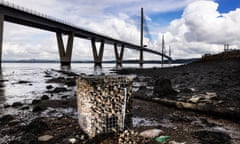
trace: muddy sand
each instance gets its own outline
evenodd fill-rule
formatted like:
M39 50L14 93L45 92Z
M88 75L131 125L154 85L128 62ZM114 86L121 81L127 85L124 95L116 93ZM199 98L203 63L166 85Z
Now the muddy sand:
M133 116L133 127L130 131L138 132L139 133L147 129L156 128L161 129L164 136L169 136L169 139L164 143L183 143L190 144L195 143L210 144L216 144L220 143L227 144L236 144L240 143L239 107L240 101L240 62L238 58L233 60L221 61L198 62L178 67L171 68L135 69L123 69L117 72L123 74L135 74L134 85ZM70 72L50 70L45 74L48 85L41 99L34 99L31 104L26 104L22 102L15 103L11 105L5 104L0 108L6 111L14 110L18 113L4 115L0 116L0 143L5 144L28 144L41 143L45 144L57 143L62 144L75 143L118 144L121 133L109 134L104 134L91 139L82 131L78 123L76 108L75 80L78 75ZM159 143L152 139L140 137L136 136L131 139L136 139L136 143ZM51 71L61 73L61 77L55 77L51 75ZM54 83L62 83L67 87L55 87ZM59 99L52 99L58 95Z

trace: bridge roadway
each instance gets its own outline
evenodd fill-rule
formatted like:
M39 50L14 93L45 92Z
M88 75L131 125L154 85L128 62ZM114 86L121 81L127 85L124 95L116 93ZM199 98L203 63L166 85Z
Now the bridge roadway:
M103 54L104 48L104 44L109 44L114 45L115 54L117 66L122 66L122 61L124 50L124 48L134 49L143 52L143 51L159 55L171 60L172 59L168 56L159 52L146 48L131 43L116 39L103 35L92 32L61 21L62 20L57 20L41 14L24 9L16 5L10 4L5 2L0 4L0 63L2 58L2 47L3 37L4 21L6 21L18 24L32 27L53 32L55 32L57 37L59 53L61 65L70 65L71 63L72 50L74 37L77 37L91 40L94 61L96 65L101 65L102 61ZM62 38L62 35L68 35L67 47L65 49ZM96 42L101 42L100 47L98 53L96 46ZM143 59L139 59L140 63L143 63ZM118 48L120 45L120 54Z

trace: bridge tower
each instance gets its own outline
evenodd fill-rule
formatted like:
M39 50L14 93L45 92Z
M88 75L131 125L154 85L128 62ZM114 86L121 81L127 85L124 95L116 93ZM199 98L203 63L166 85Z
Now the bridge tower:
M1 69L2 57L2 50L3 40L3 36L4 22L4 15L2 14L0 14L0 67Z
M144 62L143 57L143 25L144 19L143 8L141 8L141 23L140 38L140 57L139 61L140 67L142 67Z
M164 34L162 37L162 55L163 53L162 57L162 61L161 59L162 64L162 68L164 63L164 57L165 49L165 45Z

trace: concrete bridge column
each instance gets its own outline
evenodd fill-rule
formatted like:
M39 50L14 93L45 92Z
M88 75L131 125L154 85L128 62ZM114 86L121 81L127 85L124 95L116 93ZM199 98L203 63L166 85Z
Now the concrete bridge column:
M122 67L122 62L124 50L124 45L122 45L120 50L120 54L119 54L117 45L115 42L114 46L115 52L116 64L117 68L118 66L121 67Z
M94 38L92 39L91 40L92 48L94 61L95 65L96 66L100 66L101 68L102 64L102 61L104 49L104 41L101 41L100 48L99 47L99 52L97 52L96 44L96 40Z
M66 50L65 51L64 44L62 37L62 33L58 32L56 34L57 38L59 53L60 58L61 66L70 66L71 64L72 51L73 45L74 33L72 32L69 34L67 44Z
M0 14L0 67L1 69L2 59L2 52L3 40L3 36L4 22L4 15L2 14Z

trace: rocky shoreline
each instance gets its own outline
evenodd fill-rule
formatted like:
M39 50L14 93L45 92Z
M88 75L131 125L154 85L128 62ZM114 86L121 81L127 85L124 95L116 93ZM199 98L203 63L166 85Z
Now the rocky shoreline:
M223 60L201 61L195 62L190 64L177 67L159 69L161 68L149 69L123 69L117 72L120 74L135 74L139 76L143 76L142 79L137 79L138 83L145 83L145 85L141 86L138 92L135 93L135 97L156 102L167 105L172 106L179 108L192 110L217 116L221 118L231 119L231 120L239 122L240 118L240 107L239 109L240 101L240 59L229 59L227 60Z
M236 144L240 142L239 109L240 99L240 75L239 59L205 62L197 62L190 64L172 68L134 69L123 69L116 72L120 74L135 74L134 84L133 117L134 128L126 131L113 134L108 134L96 136L95 138L91 139L83 132L78 123L77 114L76 95L75 91L76 79L79 75L68 71L54 70L43 71L46 82L45 91L40 98L32 100L31 103L18 102L11 104L5 104L1 107L2 111L9 111L9 113L0 116L0 143L5 144L21 144L40 143L44 144L55 143L61 143L72 144L70 143L112 144L128 142L137 143L159 143L153 138L141 137L140 133L146 130L156 129L161 130L161 135L170 137L165 143L173 144L210 143L223 143L228 144L232 143ZM16 82L21 85L32 84L29 81ZM217 111L219 115L213 116L211 112ZM197 113L186 109L201 111L203 113ZM13 109L16 113L10 113ZM224 117L223 114L229 114ZM202 105L202 109L198 108Z

